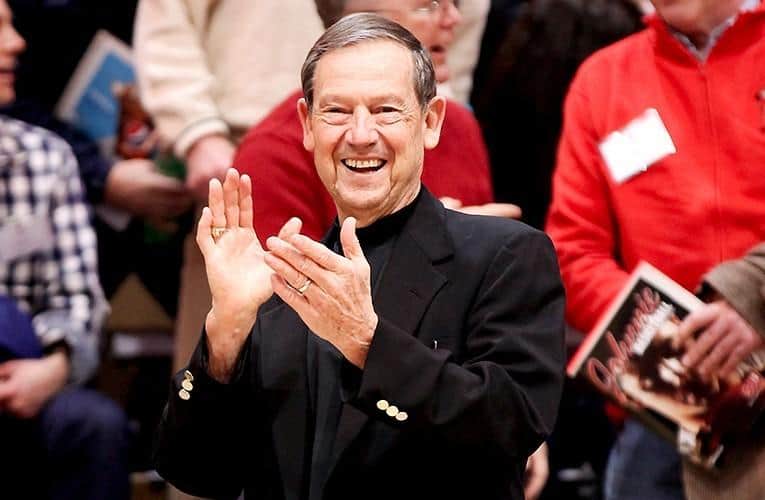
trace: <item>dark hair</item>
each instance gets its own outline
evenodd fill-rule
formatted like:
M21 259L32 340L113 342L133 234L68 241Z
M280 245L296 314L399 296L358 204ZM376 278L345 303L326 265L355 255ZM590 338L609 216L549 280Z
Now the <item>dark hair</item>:
M316 9L324 25L325 29L328 28L342 18L348 0L315 0Z
M642 28L640 10L629 0L534 0L520 6L515 20L501 37L500 45L483 78L475 77L472 99L489 151L496 199L518 204L522 208L524 221L538 228L543 227L550 198L550 182L555 160L556 147L562 124L562 108L567 89L579 65L592 53Z
M365 13L358 13L346 16L330 27L317 41L307 55L301 71L302 88L309 109L312 109L315 71L320 59L330 51L372 41L392 41L409 50L413 59L413 82L415 93L422 108L425 109L436 93L436 82L434 69L430 56L415 36L397 23L375 14Z

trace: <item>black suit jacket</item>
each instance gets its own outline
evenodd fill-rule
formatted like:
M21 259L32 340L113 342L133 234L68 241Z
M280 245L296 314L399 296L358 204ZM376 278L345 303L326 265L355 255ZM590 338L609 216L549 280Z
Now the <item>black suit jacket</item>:
M564 294L552 245L544 234L515 221L491 217L470 216L447 210L426 191L393 248L372 303L380 319L361 378L343 375L343 409L334 450L335 461L324 492L327 499L522 499L523 471L527 457L553 428L562 386L564 358L563 336ZM187 368L195 376L189 400L179 398L182 371L173 380L169 402L159 428L155 459L159 474L184 491L207 497L235 497L243 487L248 499L305 499L306 470L311 437L307 430L309 409L305 355L307 336L312 335L293 310L274 297L260 311L252 334L241 354L237 373L231 384L220 385L206 375L204 337ZM377 407L381 399L409 415L401 422Z

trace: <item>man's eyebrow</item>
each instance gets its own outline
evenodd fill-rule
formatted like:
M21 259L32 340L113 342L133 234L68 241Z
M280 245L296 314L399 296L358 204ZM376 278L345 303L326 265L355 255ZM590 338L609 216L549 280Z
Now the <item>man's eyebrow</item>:
M370 97L367 101L372 104L376 104L388 102L400 105L405 104L405 99L398 95L390 93L392 94L386 94ZM350 99L349 96L344 96L333 94L328 94L323 96L319 99L317 104L320 106L331 104L341 104L346 102Z

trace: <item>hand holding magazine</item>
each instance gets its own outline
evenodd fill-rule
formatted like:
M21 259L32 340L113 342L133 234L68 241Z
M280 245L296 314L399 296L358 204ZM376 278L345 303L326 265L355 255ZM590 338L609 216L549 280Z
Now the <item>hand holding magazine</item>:
M765 380L761 373L765 365L765 354L756 351L742 362L733 376L702 378L680 362L693 338L683 343L677 335L677 326L688 313L705 305L701 300L644 261L638 265L628 281L584 341L568 365L567 372L570 377L583 376L598 389L642 420L655 431L676 443L679 452L700 465L711 467L715 464L728 443L735 441L736 437L746 433L765 407Z

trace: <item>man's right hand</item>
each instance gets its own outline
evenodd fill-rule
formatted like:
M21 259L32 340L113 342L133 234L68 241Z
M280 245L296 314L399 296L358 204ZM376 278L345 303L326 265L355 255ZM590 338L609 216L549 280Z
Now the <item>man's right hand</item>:
M206 200L208 196L208 184L211 179L223 180L227 170L231 167L235 153L235 146L226 138L219 135L210 135L197 140L188 151L185 161L187 173L186 180L186 185L196 199L200 201Z
M144 159L129 159L116 162L112 167L107 177L104 195L104 200L107 204L124 210L135 216L159 219L169 219L182 213L191 206L192 200L182 182L159 172L152 161Z
M208 365L211 376L221 382L227 382L231 375L235 361L253 325L259 308L273 293L270 276L273 272L264 260L265 253L253 228L253 204L250 178L246 175L240 177L236 169L228 169L223 184L216 178L209 182L209 205L204 208L198 225L196 239L204 258L212 299L212 307L206 319L207 344L209 355ZM300 231L301 223L296 218L287 222L279 235L285 238ZM213 235L214 231L224 231L221 236Z

